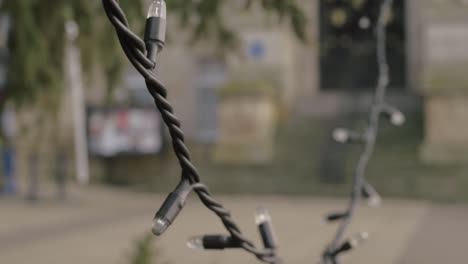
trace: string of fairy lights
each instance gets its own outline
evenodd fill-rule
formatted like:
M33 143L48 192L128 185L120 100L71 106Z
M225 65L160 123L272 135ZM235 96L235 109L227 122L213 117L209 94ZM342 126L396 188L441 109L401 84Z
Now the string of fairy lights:
M145 79L148 90L152 96L171 137L173 150L179 162L181 170L181 177L179 183L173 192L169 194L165 201L156 214L152 230L155 235L162 235L174 221L182 209L188 196L192 191L196 193L203 204L220 219L228 234L206 235L189 240L191 248L216 249L241 248L252 254L260 260L267 263L277 264L282 263L276 252L276 238L274 234L273 226L268 211L262 208L257 211L255 216L257 225L264 244L262 248L257 247L252 241L245 237L240 228L228 210L212 196L207 187L202 183L196 167L191 161L191 154L185 143L185 137L181 127L181 123L174 113L173 108L167 97L167 90L157 77L155 72L158 54L164 49L166 29L166 4L164 0L155 0L151 2L146 22L144 41L129 29L129 23L117 0L102 0L107 15L115 29L121 45L128 59L137 70Z
M185 137L179 120L174 113L173 108L167 97L167 90L157 77L156 70L158 55L163 50L165 43L167 10L165 0L153 0L150 6L146 22L144 40L129 29L129 24L124 12L120 7L118 0L102 0L105 11L115 30L124 52L131 63L144 78L149 92L153 98L163 120L169 131L174 153L178 160L181 170L180 181L174 191L170 193L154 217L153 233L158 236L163 234L175 220L182 209L189 194L194 191L206 208L213 212L220 219L226 230L226 234L205 235L189 238L188 247L195 249L215 250L240 248L252 254L262 262L274 264L283 263L277 253L278 244L271 217L266 209L262 207L258 208L255 214L255 220L263 244L260 248L245 236L229 211L212 196L207 186L202 183L196 167L191 161L190 149L185 145ZM380 204L380 199L374 188L366 181L364 176L367 165L373 152L377 136L379 119L383 115L388 116L393 124L400 125L405 121L402 113L386 103L384 99L386 90L389 83L389 69L386 53L386 16L392 4L393 0L383 0L377 27L379 79L374 103L371 109L368 126L362 134L342 129L336 129L333 135L336 140L343 143L362 143L365 147L355 172L349 206L345 212L331 214L326 218L330 221L341 221L336 237L323 254L323 263L338 263L338 255L353 248L361 241L367 238L367 233L363 233L349 240L343 242L343 238L362 197L367 197L372 204Z
M327 246L322 255L322 264L334 264L339 263L339 256L343 253L349 251L357 246L369 236L367 232L362 232L345 241L345 235L348 230L362 199L367 199L369 206L378 206L382 200L372 185L370 185L365 176L367 167L374 152L376 142L379 130L379 122L382 116L386 117L392 125L401 126L405 121L405 116L396 107L392 106L385 101L386 92L390 82L390 72L387 55L387 41L386 28L391 9L393 4L393 0L383 0L376 26L377 59L378 71L379 72L374 100L369 113L367 125L362 132L351 131L346 129L340 128L334 130L333 135L334 140L340 143L347 144L360 144L363 149L356 166L353 177L352 189L348 205L345 211L331 214L327 216L326 220L330 222L340 222L334 238L331 243Z

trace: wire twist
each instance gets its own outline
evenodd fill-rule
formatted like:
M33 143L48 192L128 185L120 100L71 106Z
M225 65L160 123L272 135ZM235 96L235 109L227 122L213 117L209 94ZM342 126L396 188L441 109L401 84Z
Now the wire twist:
M164 122L168 128L174 152L177 158L182 171L181 178L190 182L194 191L205 206L220 218L223 224L232 237L240 242L242 248L248 252L253 254L260 260L267 263L280 263L274 250L263 250L256 248L253 242L246 238L242 233L239 227L235 222L229 210L228 210L212 196L207 187L201 183L200 177L196 167L191 161L191 155L189 150L185 143L185 136L181 127L181 123L177 116L174 114L174 110L167 98L167 90L164 86L158 79L154 71L157 64L146 57L147 52L144 41L137 35L129 29L129 24L124 12L120 7L118 0L102 0L105 11L108 17L115 29L121 45L127 57L131 63L144 78L149 92L154 99L156 106L159 111Z
M377 61L379 74L377 84L374 100L370 111L368 123L363 135L364 143L364 149L359 159L356 167L354 173L352 185L353 186L348 206L345 212L346 217L342 220L333 240L323 253L322 258L322 263L330 263L334 264L339 262L336 255L332 254L341 244L344 239L345 234L352 221L361 199L361 190L366 183L365 174L368 164L374 152L377 137L379 129L379 125L380 117L386 104L385 99L386 92L390 79L389 67L386 48L386 28L388 15L393 4L393 0L382 0L380 11L376 27L377 51Z

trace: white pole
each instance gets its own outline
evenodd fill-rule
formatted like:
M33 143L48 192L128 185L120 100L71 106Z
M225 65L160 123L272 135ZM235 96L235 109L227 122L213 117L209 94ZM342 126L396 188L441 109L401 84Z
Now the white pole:
M75 21L68 21L66 24L67 41L66 60L66 65L68 80L72 95L73 118L74 128L75 161L75 163L77 182L82 185L87 185L89 182L89 161L87 144L87 140L85 120L85 106L83 88L82 72L80 58L80 51L76 44L76 40L79 34L79 28Z

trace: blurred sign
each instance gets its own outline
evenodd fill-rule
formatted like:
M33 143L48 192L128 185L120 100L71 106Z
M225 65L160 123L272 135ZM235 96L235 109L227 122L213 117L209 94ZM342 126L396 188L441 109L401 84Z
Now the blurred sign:
M158 112L151 108L131 108L129 109L110 109L90 110L88 118L88 143L90 152L94 155L105 157L111 157L121 155L139 155L156 154L161 151L163 144L161 122Z
M264 41L256 39L249 43L248 50L249 57L254 59L255 60L260 60L264 58L266 53L266 49Z

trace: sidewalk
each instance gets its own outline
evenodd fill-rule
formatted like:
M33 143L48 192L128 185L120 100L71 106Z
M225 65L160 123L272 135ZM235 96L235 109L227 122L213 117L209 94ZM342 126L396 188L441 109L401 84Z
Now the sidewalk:
M60 263L75 264L129 264L129 257L134 248L134 241L150 231L153 214L165 197L158 195L134 193L99 187L91 187L84 189L72 189L71 198L64 203L50 200L32 204L17 200L0 200L0 263L17 264L29 263L42 264ZM310 198L224 196L220 198L231 210L245 233L255 240L259 241L253 218L253 213L257 205L262 205L269 209L273 217L281 245L280 254L288 264L315 263L326 243L331 239L335 226L322 223L322 218L327 212L341 209L345 202L341 200L326 200ZM424 216L430 212L431 205L422 202L394 201L385 200L384 207L377 209L363 208L360 213L353 232L366 231L372 234L369 242L343 259L343 263L353 264L377 263L381 264L401 262L405 254L415 254L424 249L416 249L408 253L408 242L414 242L415 234L420 234ZM219 252L198 252L190 250L185 245L188 237L201 234L225 233L219 221L197 201L196 197L191 197L190 202L171 229L155 243L159 255L154 264L174 263L211 264L258 263L253 257L238 250ZM423 262L427 264L442 262L432 262L428 259Z

